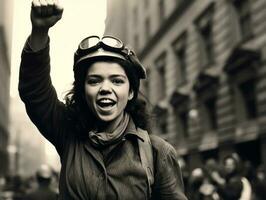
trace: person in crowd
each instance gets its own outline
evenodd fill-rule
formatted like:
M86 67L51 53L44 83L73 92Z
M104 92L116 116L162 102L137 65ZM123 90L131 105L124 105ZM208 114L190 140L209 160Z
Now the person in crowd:
M256 168L254 167L252 162L249 160L245 160L244 159L242 168L242 173L243 177L247 178L249 182L253 182L253 181L255 177Z
M189 200L200 200L200 196L201 196L199 191L202 184L203 184L204 178L204 173L202 168L196 168L191 171L188 182L187 195Z
M194 168L196 169L192 170L191 175L189 181L188 194L188 198L191 200L218 200L220 199L215 186L212 182L209 176L210 171L209 170L207 167L202 167L200 168Z
M21 59L19 83L19 90L20 96L24 103L28 114L32 121L38 128L42 135L48 139L55 147L60 157L62 166L60 174L59 191L59 199L76 200L102 199L141 200L147 199L174 200L187 200L184 194L182 177L175 149L169 143L158 137L148 133L148 122L145 105L138 97L140 84L140 80L146 78L145 69L139 61L135 53L119 39L112 36L90 36L82 40L74 56L74 80L73 87L67 95L64 102L59 101L55 90L52 84L50 76L49 38L48 34L51 27L55 25L62 17L63 9L58 0L33 0L31 14L32 30L23 50ZM84 18L79 23L84 23L84 26L90 26ZM72 38L66 34L66 42Z
M205 162L203 169L204 169L205 178L203 183L200 189L201 193L203 194L204 200L219 200L220 198L219 194L217 192L217 188L215 183L213 182L212 177L211 177L213 173L221 173L221 170L217 161L215 158L208 158Z
M262 200L266 199L266 181L265 166L261 165L257 167L256 172L255 178L253 183L254 195L254 200Z
M252 191L251 186L249 182L246 178L242 176L241 171L241 161L239 155L236 153L232 153L224 158L223 162L224 170L224 177L219 174L221 173L212 173L212 180L216 183L217 189L217 191L219 195L222 199L231 200L250 200L252 195Z
M41 165L39 169L37 170L36 175L36 179L38 184L37 188L25 195L24 200L55 200L57 199L57 195L56 192L54 192L50 186L52 178L52 168L47 165Z

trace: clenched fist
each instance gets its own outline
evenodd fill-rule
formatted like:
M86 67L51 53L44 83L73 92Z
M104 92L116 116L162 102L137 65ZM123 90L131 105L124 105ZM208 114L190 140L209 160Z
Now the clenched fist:
M63 8L60 3L59 0L33 0L32 3L31 16L31 20L33 28L41 29L45 29L47 30L54 25L61 19L63 11Z

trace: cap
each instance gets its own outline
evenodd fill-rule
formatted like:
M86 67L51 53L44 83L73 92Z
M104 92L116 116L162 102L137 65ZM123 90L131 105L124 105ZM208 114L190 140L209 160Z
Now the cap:
M124 56L118 53L110 51L105 50L102 48L97 49L99 50L89 53L88 54L81 57L75 61L75 65L77 65L82 61L87 60L91 58L100 57L110 57L119 58L123 60L127 60Z
M135 68L136 66L136 71L140 79L145 79L146 77L146 70L142 65L134 53L132 53L128 55L123 55L119 53L113 51L109 51L102 48L100 48L95 51L89 53L85 55L80 57L77 51L75 54L74 59L74 71L78 69L77 67L83 62L88 61L93 61L97 59L103 58L116 58L130 62Z

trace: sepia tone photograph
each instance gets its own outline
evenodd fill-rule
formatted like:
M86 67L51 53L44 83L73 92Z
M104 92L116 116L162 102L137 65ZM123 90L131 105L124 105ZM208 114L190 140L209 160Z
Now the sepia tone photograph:
M266 0L51 0L0 0L0 200L177 200L266 200Z

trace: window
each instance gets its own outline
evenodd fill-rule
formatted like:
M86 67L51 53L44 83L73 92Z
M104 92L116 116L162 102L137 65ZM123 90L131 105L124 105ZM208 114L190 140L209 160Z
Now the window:
M166 94L166 77L165 79L166 73L166 69L165 71L166 65L166 54L164 51L157 59L155 63L155 64L157 71L158 76L157 77L157 86L156 90L158 91L158 100L163 100L165 98Z
M166 87L165 88L166 83L164 82L166 82L165 77L165 65L164 67L163 65L159 67L158 70L160 76L159 77L159 84L161 85L160 92L161 90L161 95L159 96L161 96L160 100L164 99L165 95L165 91Z
M252 119L256 118L257 114L256 102L255 93L255 81L254 79L250 79L238 85L238 88L240 91L241 98L244 105L243 106L244 109L246 114L246 119Z
M188 91L184 92L184 91L182 92L178 89L176 89L172 94L170 99L169 100L169 101L172 106L174 110L174 114L176 119L177 131L177 133L182 133L180 134L184 136L184 138L188 136L188 110L189 98Z
M200 46L202 50L203 56L201 56L201 60L203 58L201 65L204 67L209 66L214 60L213 40L212 27L213 27L212 23L214 10L214 6L212 3L205 12L197 19L196 24L198 30L199 36Z
M149 39L151 35L151 33L150 30L151 32L150 27L151 29L150 24L150 19L148 18L146 18L145 23L145 35L147 40L149 40Z
M195 90L199 104L200 111L201 115L200 114L203 129L207 131L217 129L217 125L216 106L217 92L219 81L219 77L216 75L210 75L204 72L201 72L196 79L195 84L194 82L193 89Z
M166 0L159 0L159 18L161 23L162 23L165 17L165 6L164 1Z
M233 50L231 54L227 60L225 65L224 70L228 75L234 98L235 102L236 119L241 123L242 122L256 118L258 114L257 108L256 97L256 86L259 74L258 70L260 66L261 61L261 57L260 52L252 49L238 47Z
M176 58L178 70L178 84L182 84L186 82L187 75L186 71L187 66L186 61L186 42L187 38L186 33L183 33L173 44L173 46Z
M203 130L206 131L216 130L217 129L217 125L216 108L216 97L214 96L212 96L205 99L200 99L200 111L201 113L200 118Z
M248 39L252 34L251 21L250 7L250 3L249 0L234 0L233 3L235 8L238 15L239 24L241 32L242 38L244 40Z
M178 129L184 137L185 138L189 137L188 136L188 115L187 111L184 111L180 112L176 111L176 116L178 121L177 124L179 127Z
M157 120L156 119L156 123L155 126L159 128L160 133L164 134L167 133L167 122L168 112L168 108L167 101L159 101L155 106L153 109L153 111L155 115Z
M216 98L214 97L207 99L204 103L207 119L208 123L207 127L209 130L213 130L217 129L217 125L216 108Z

